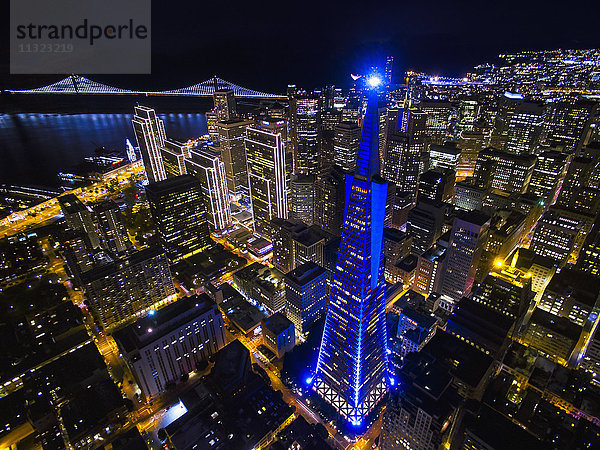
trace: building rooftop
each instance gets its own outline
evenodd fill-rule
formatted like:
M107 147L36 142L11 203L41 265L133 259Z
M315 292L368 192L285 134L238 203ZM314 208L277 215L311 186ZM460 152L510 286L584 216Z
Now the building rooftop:
M293 283L299 286L302 286L307 284L326 273L325 269L317 264L311 261L309 261L301 265L284 275L287 283L288 281Z
M560 295L569 296L573 298L578 302L593 307L598 302L600 295L600 280L587 273L572 269L565 268L553 276L545 291L548 292L554 292Z
M152 311L146 316L142 318L122 329L114 333L115 339L124 346L127 352L144 347L158 340L167 334L215 308L216 304L207 294L203 294L190 297L185 297L156 311Z
M276 336L289 329L293 324L283 313L278 312L263 320L262 327L267 329L273 333Z
M72 194L66 194L60 196L57 198L61 209L68 214L75 214L82 211L87 211L86 207L83 203L76 195Z
M147 194L158 196L166 195L185 191L195 186L199 186L199 181L193 175L182 175L176 177L168 178L164 180L148 184L145 189Z
M218 305L221 310L240 330L246 334L250 332L259 325L265 316L265 315L260 309L248 302L236 290L236 295L226 299L224 294L224 300Z

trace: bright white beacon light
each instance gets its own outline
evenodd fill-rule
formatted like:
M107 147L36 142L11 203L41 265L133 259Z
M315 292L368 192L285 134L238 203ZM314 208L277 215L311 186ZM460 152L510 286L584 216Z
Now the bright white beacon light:
M368 85L371 87L376 87L380 85L381 84L381 80L378 76L374 75L372 76L370 76L367 80Z

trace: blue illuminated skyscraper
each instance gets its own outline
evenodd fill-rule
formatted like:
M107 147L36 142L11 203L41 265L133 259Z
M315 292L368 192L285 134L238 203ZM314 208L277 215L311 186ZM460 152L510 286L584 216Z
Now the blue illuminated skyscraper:
M315 377L309 381L314 382L314 387L321 396L354 425L360 425L364 417L373 409L387 392L387 361L386 344L387 340L384 289L384 261L382 245L386 200L388 185L379 175L379 144L377 102L377 95L374 91L370 94L363 125L355 173L346 177L345 216L342 237Z

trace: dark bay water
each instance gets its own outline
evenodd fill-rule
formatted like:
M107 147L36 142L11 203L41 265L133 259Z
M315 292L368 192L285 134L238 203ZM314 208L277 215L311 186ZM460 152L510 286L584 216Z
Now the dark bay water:
M0 183L56 187L59 183L56 174L61 171L66 172L82 161L85 156L93 155L96 147L101 146L120 151L125 149L125 139L129 138L133 145L137 145L131 124L132 114L63 114L20 113L16 114L0 114ZM164 122L167 136L173 138L186 139L206 134L207 130L205 115L200 113L173 113L160 115Z

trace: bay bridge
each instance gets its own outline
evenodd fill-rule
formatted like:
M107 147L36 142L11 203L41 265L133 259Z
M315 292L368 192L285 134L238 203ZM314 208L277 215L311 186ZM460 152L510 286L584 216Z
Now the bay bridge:
M158 91L140 91L124 89L100 83L89 79L79 75L71 75L61 80L46 86L24 90L4 90L10 94L42 94L57 95L61 94L72 95L128 95L190 97L212 97L215 91L223 89L229 90L233 90L236 97L244 98L273 99L283 99L287 98L286 96L258 91L246 88L222 79L215 76L212 78L197 84L190 86L172 90Z

